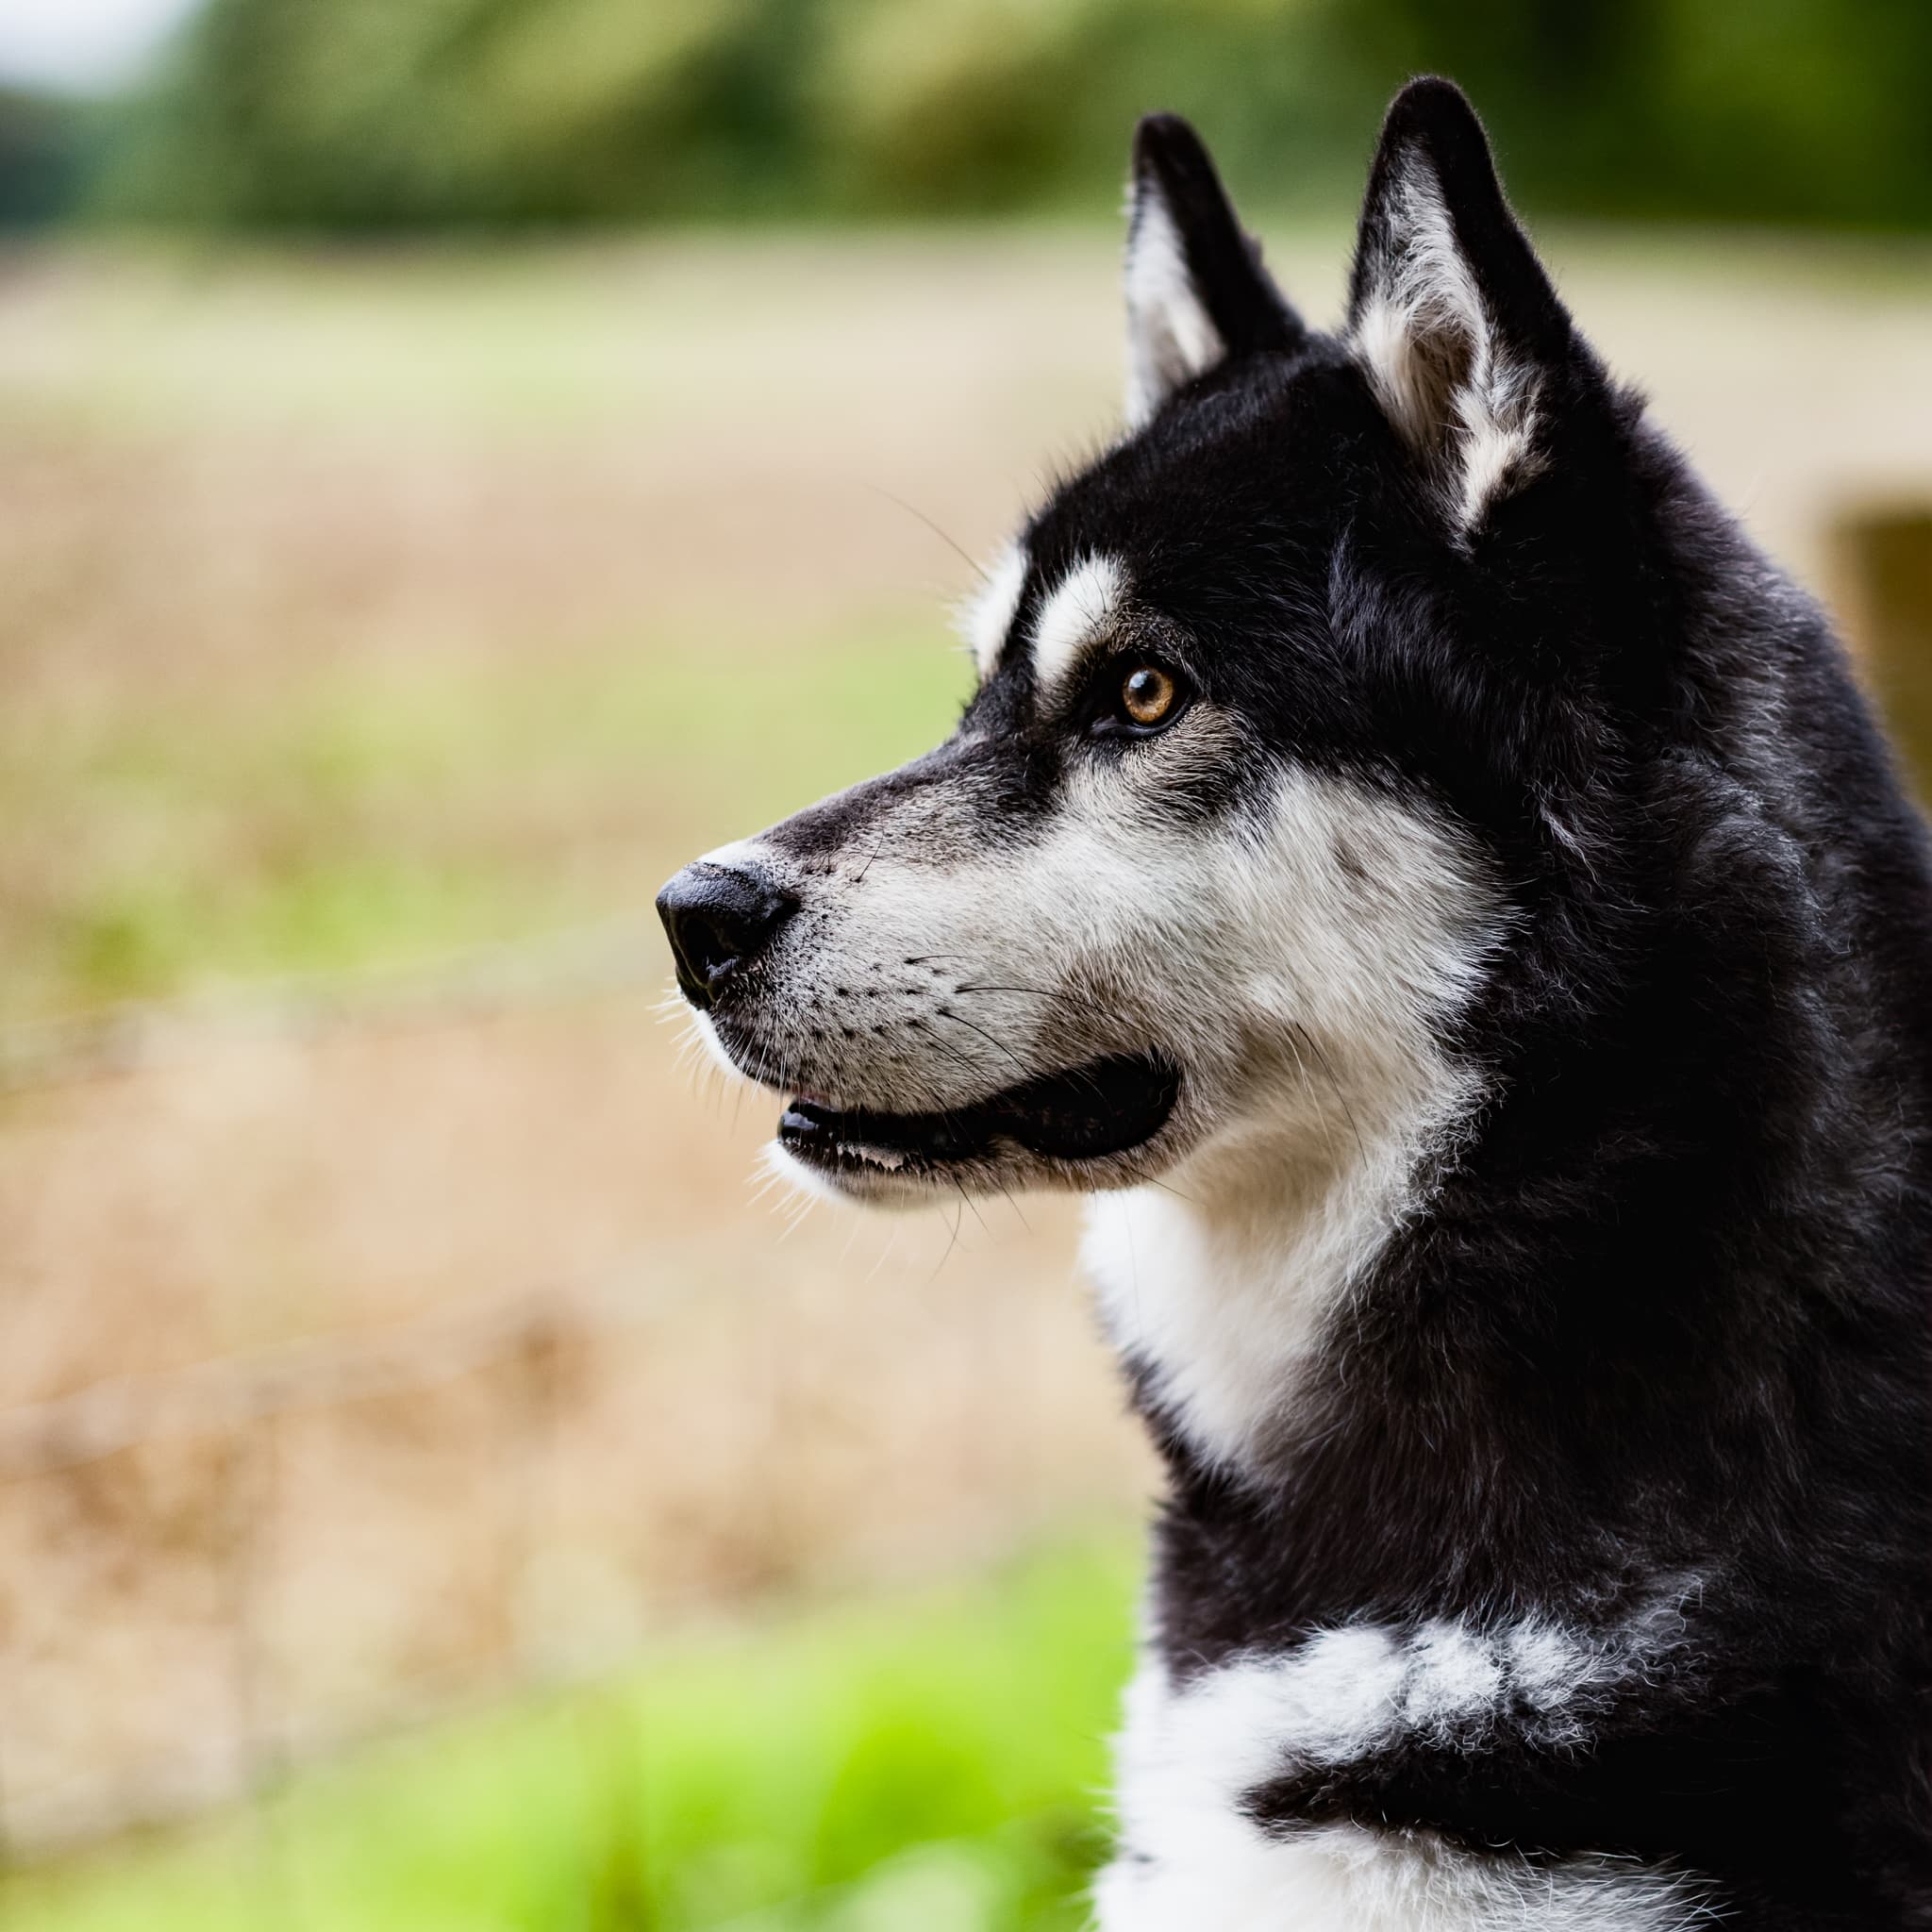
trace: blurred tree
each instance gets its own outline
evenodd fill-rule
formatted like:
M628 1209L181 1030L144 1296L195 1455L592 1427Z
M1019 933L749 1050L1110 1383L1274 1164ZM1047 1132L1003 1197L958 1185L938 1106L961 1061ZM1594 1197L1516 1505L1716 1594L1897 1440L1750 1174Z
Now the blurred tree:
M123 211L182 219L346 228L759 214L944 212L1092 200L1119 178L1128 124L1150 106L1174 107L1202 120L1252 198L1327 208L1354 192L1380 105L1407 74L1434 69L1461 78L1493 123L1515 181L1531 206L1584 213L1909 225L1932 224L1932 8L1923 0L1760 0L1747 8L1694 0L208 0L166 79L131 120L108 198Z
M112 205L131 212L234 223L358 228L646 215L756 203L763 181L783 178L796 103L776 79L785 67L786 0L209 0L158 92L138 110L108 193Z
M89 115L79 105L48 95L0 86L0 228L24 226L49 220L76 199L84 179L89 157Z

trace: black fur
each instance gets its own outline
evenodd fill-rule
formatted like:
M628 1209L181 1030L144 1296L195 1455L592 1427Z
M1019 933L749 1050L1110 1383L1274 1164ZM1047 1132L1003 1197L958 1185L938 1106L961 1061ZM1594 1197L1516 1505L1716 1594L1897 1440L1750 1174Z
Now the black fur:
M1130 558L1139 637L1208 701L1231 736L1147 808L1234 829L1283 763L1336 774L1433 809L1486 854L1508 903L1505 936L1445 1049L1478 1074L1485 1104L1335 1321L1253 1468L1208 1468L1141 1373L1139 1400L1173 1470L1152 1598L1154 1638L1182 1682L1238 1655L1289 1653L1323 1625L1548 1618L1606 1632L1669 1591L1683 1627L1651 1665L1591 1690L1585 1736L1557 1746L1526 1707L1504 1707L1477 1738L1421 1732L1340 1769L1291 1757L1248 1802L1270 1832L1332 1820L1438 1833L1478 1853L1618 1855L1698 1874L1717 1907L1752 1928L1932 1926L1932 879L1924 834L1824 617L1748 541L1575 330L1501 193L1479 124L1453 87L1423 81L1391 108L1366 200L1350 308L1358 324L1411 250L1417 181L1436 198L1490 332L1535 397L1523 448L1478 503L1457 499L1457 390L1481 370L1478 338L1448 328L1430 346L1419 419L1373 387L1357 344L1307 331L1266 278L1192 133L1168 118L1144 125L1136 148L1137 224L1156 192L1177 226L1196 294L1230 353L1166 396L1143 428L1062 488L1026 531L1030 575L1008 646L948 747L767 834L768 846L808 873L869 868L878 814L938 785L965 843L1017 852L1044 834L1074 760L1141 755L1082 727L1084 698L1042 695L1023 642L1045 588L1090 553ZM808 901L788 942L808 949L817 929ZM749 973L739 1004L756 1018L764 984Z
M1186 256L1190 277L1229 354L1242 356L1263 349L1292 349L1306 336L1305 325L1262 266L1259 244L1241 229L1210 158L1193 129L1176 115L1150 115L1137 128L1133 158L1133 225L1146 220L1151 197L1157 194L1171 212Z
M1657 1576L1700 1576L1676 1665L1597 1711L1590 1749L1558 1755L1505 1722L1478 1751L1415 1740L1341 1771L1291 1768L1252 1800L1271 1828L1323 1818L1435 1829L1473 1847L1607 1851L1686 1866L1716 1881L1718 1904L1750 1926L1932 1924L1932 901L1924 835L1824 618L1751 547L1574 332L1496 190L1480 129L1459 95L1439 81L1411 88L1393 109L1365 213L1362 260L1381 247L1380 199L1406 146L1425 144L1499 325L1545 375L1539 473L1507 496L1470 543L1455 542L1346 357L1327 341L1231 359L1176 398L1143 436L1066 491L1035 536L1049 556L1095 540L1158 562L1157 602L1216 641L1210 674L1267 742L1439 800L1498 858L1519 922L1457 1042L1492 1093L1473 1138L1444 1161L1431 1204L1357 1289L1332 1361L1286 1410L1266 1481L1215 1474L1150 1404L1174 1484L1159 1534L1154 1626L1180 1677L1339 1620L1517 1615L1541 1608L1609 1621Z

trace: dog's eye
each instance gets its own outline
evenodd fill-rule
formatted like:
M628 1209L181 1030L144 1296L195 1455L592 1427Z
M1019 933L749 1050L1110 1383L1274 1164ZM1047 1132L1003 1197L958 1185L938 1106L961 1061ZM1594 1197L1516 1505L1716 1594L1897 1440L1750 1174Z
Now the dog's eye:
M1195 691L1183 674L1149 659L1117 659L1097 669L1086 702L1086 730L1091 737L1103 740L1130 740L1157 735L1174 724L1187 712Z
M1158 725L1170 717L1178 704L1180 693L1175 678L1168 672L1154 664L1140 664L1129 670L1121 683L1118 701L1121 717L1133 726L1144 729Z

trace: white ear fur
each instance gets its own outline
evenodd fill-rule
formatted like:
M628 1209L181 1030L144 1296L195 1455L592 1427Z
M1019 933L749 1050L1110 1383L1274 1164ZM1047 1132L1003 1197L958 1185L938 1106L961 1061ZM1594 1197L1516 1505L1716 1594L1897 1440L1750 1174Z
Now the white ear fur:
M1490 506L1538 466L1534 440L1538 397L1534 366L1510 356L1460 245L1436 173L1424 157L1411 152L1393 184L1385 242L1353 328L1352 345L1389 420L1436 472L1453 524L1463 534L1478 526Z
M1124 276L1127 321L1127 367L1124 408L1129 429L1140 429L1171 393L1224 358L1227 348L1195 289L1178 227L1160 190L1149 181L1138 189L1132 210Z

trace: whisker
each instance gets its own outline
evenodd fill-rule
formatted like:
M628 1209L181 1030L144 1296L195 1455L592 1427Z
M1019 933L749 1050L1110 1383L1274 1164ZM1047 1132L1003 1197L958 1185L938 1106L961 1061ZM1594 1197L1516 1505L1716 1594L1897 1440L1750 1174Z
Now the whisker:
M865 1279L868 1285L874 1279L895 1248L900 1229L905 1224L903 1220L895 1220L891 1224L886 1241Z
M928 1032L926 1038L929 1044L976 1077L980 1074L981 1069L974 1059Z
M963 1209L954 1221L948 1244L928 1279L928 1284L937 1278L957 1247L963 1217ZM941 1217L943 1223L943 1212Z
M815 1196L800 1189L795 1195L796 1204L778 1238L782 1241L790 1239L808 1217L816 1203Z
M1314 1039L1297 1023L1290 1022L1291 1030L1305 1043L1328 1079L1347 1120L1357 1145L1358 1157L1366 1161L1366 1150L1344 1088Z
M1032 1231L1030 1225L1019 1205L1018 1201L1009 1189L1002 1183L1000 1192L1020 1222L1023 1227L1030 1237Z
M977 561L946 531L930 517L911 503L880 485L865 480L865 487L900 508L923 525L958 556L984 585L991 582L990 573Z
M984 1231L988 1231L984 1217L959 1179L956 1174L953 1181L959 1192L963 1203L973 1213Z
M1288 1043L1296 1062L1297 1071L1305 1086L1312 1087L1313 1083L1293 1035L1299 1030L1291 1024ZM1331 1158L1335 1156L1335 1141L1326 1114L1317 1110Z
M959 1016L941 1008L939 1012L939 1017L966 1027L1003 1054L1030 1080L1034 1073L1020 1058L991 1033Z
M1094 1000L1075 994L1013 984L963 984L954 989L957 993L1011 993L1058 1001L1078 1006L1089 1012L1103 1013L1107 1010Z

